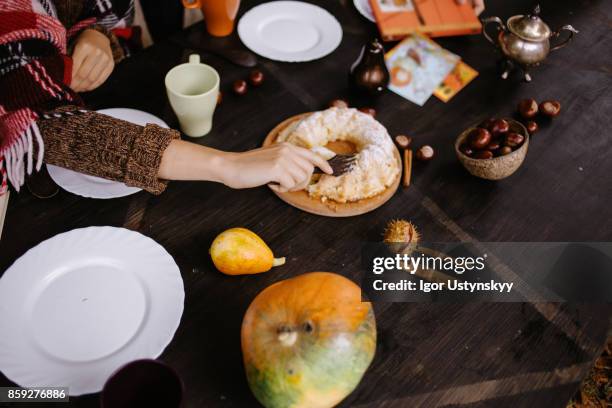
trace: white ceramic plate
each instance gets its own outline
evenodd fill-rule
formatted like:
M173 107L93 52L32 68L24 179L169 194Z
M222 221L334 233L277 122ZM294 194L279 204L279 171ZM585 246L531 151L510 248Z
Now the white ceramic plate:
M369 0L353 0L354 4L355 7L360 14L367 19L372 22L376 22Z
M25 253L0 277L0 370L12 381L23 387L69 387L69 395L80 395L100 391L108 377L120 366L137 359L158 357L170 342L179 324L184 304L184 288L179 269L171 256L155 241L139 233L125 229L110 227L91 227L65 232L45 241Z
M298 1L273 1L256 6L243 15L238 25L238 33L243 43L254 52L269 59L288 62L310 61L324 57L334 51L342 41L342 29L339 23L330 13L318 6Z
M88 175L53 165L46 165L52 179L62 188L67 191L77 195L90 198L107 199L121 197L133 194L142 190L140 188L128 186L122 183ZM138 110L125 108L101 109L98 112L142 126L151 123L167 128L169 127L163 120L151 114Z

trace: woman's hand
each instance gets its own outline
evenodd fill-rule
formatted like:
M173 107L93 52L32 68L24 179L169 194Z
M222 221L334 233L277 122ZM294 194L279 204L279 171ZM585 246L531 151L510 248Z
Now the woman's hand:
M316 166L328 174L332 174L333 170L325 159L309 150L287 143L282 143L242 153L230 154L227 159L227 173L222 182L232 188L247 188L271 183L271 188L280 192L295 191L303 189L307 186Z
M473 7L476 14L476 15L480 15L484 10L485 9L484 0L456 0L457 3L461 5L461 4L465 4L467 2L471 3Z
M114 69L114 61L110 41L104 34L92 29L85 29L79 36L76 42L72 56L73 62L71 87L74 91L79 92L90 91L98 87L107 79Z

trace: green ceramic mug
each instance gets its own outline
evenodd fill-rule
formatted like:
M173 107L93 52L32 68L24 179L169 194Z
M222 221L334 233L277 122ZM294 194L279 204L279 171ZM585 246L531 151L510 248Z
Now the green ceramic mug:
M169 71L165 78L165 84L169 101L179 121L181 129L185 134L191 137L200 137L209 133L212 127L213 116L217 103L219 91L220 77L216 70L210 66L200 62L200 56L192 53L189 57L189 62L176 66Z

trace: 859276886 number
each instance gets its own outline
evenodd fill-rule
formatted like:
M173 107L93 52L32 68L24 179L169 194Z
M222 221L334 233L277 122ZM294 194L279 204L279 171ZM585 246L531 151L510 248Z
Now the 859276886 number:
M0 402L68 402L69 400L67 387L52 387L30 388L8 387L0 387Z

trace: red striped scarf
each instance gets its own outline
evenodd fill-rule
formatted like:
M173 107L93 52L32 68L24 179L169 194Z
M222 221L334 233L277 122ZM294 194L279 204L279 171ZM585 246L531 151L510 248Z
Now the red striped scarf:
M84 8L88 14L67 30L59 20L52 0L0 0L0 195L7 191L7 179L17 191L24 182L25 175L41 168L44 154L43 141L36 123L44 112L65 104L82 105L81 98L69 88L71 77L72 61L67 55L67 44L71 37L96 23L110 28L127 25L133 9L133 2L128 0L84 0ZM113 9L113 1L117 3L120 13Z
M65 28L55 16L42 13L41 3L35 4L30 0L5 0L0 3L0 45L3 49L0 77L0 170L2 177L1 194L7 190L7 178L17 191L24 181L26 172L30 174L34 167L39 171L44 153L44 145L36 123L41 111L63 104L72 103L80 104L80 99L68 86L71 76L71 61L67 56L67 33ZM32 55L31 50L41 50L40 55Z

